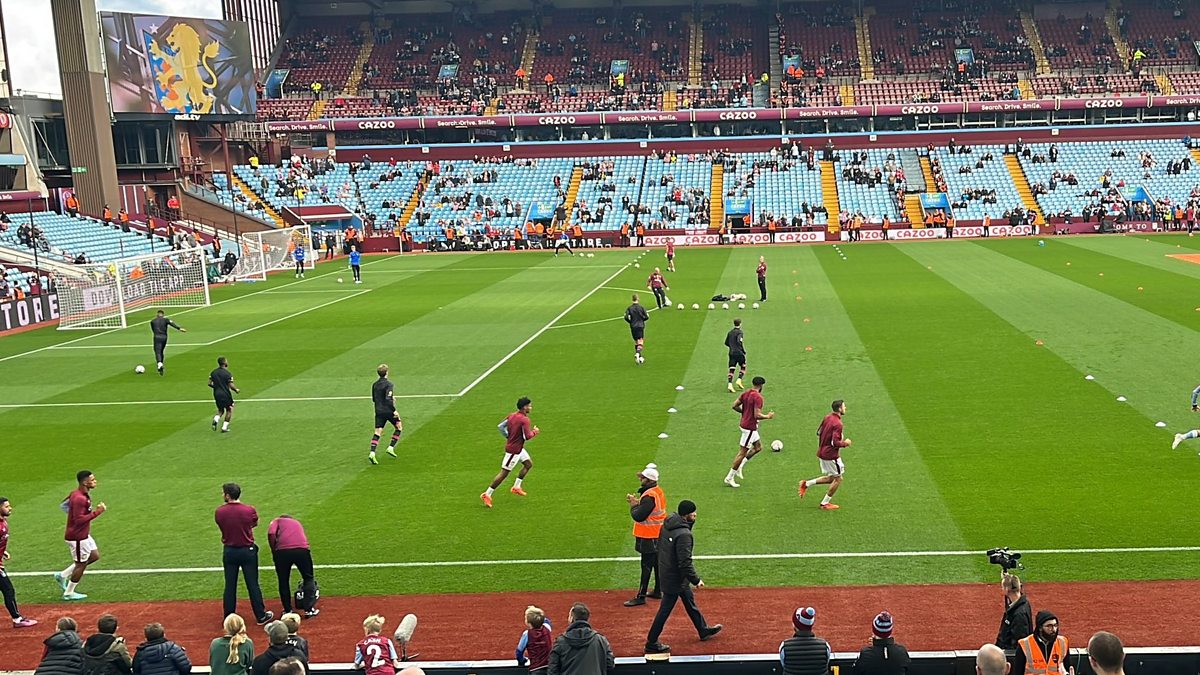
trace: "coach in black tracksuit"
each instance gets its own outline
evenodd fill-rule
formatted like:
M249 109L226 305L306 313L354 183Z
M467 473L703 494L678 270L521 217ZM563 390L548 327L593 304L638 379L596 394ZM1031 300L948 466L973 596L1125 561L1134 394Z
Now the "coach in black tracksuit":
M704 582L698 575L692 563L693 537L691 530L696 519L696 506L691 500L683 500L679 505L677 513L669 515L662 529L658 544L658 577L663 594L660 606L649 632L646 643L646 654L669 653L670 647L658 641L665 624L677 603L680 599L702 642L721 632L722 624L709 626L695 602L691 587L704 588Z

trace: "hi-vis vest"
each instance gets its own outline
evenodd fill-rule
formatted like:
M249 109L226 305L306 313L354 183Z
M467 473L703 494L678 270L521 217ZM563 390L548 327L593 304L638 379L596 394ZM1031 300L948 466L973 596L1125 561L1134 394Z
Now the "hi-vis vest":
M654 499L654 507L650 515L643 521L634 522L633 533L636 538L649 539L657 539L666 518L665 499L663 492L659 486L655 486L645 491L643 495L651 495Z
M1067 672L1065 661L1068 654L1068 646L1067 639L1061 636L1057 637L1048 661L1043 655L1041 648L1036 642L1034 636L1030 635L1018 641L1019 646L1024 651L1026 658L1026 666L1024 675L1057 675Z

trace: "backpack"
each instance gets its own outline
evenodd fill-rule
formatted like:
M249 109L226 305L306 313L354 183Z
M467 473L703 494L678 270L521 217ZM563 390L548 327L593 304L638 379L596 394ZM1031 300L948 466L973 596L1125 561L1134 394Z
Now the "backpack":
M719 294L712 297L710 301L717 302L723 302L731 299L727 296Z
M302 581L295 591L294 598L295 606L307 612L314 609L320 597L319 587L315 579L310 582L306 582Z

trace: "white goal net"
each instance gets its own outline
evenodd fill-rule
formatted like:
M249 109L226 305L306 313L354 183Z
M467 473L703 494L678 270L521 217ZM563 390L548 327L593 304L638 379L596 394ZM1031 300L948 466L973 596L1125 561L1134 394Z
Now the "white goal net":
M282 229L247 233L242 236L241 254L231 274L236 278L265 280L268 273L278 270L295 270L297 248L304 247L304 269L314 268L316 256L312 249L311 228L305 225Z
M57 285L60 316L59 330L80 329L104 329L127 327L127 314L148 307L177 307L204 306L210 304L206 273L206 263L203 248L198 247L188 250L150 254L103 263L81 265L82 276L61 277Z

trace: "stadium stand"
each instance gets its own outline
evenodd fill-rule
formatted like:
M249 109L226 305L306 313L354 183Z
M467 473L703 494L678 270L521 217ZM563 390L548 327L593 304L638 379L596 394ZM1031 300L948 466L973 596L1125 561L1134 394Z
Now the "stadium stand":
M1139 51L1144 55L1139 58L1145 66L1194 66L1196 62L1195 50L1192 44L1193 36L1200 35L1200 19L1193 15L1195 4L1166 0L1154 0L1148 3L1138 3L1135 11L1132 7L1119 13L1117 19L1119 30L1133 52Z
M747 197L753 200L754 212L760 216L791 220L798 217L807 224L825 225L829 215L824 212L820 164L815 165L811 170L798 158L785 157L778 153L763 152L726 155L725 159L725 197Z
M1103 73L1119 71L1121 66L1112 38L1101 18L1089 13L1080 18L1069 18L1061 14L1052 19L1036 18L1036 24L1043 43L1048 61L1055 70L1066 69L1098 69Z
M694 228L708 225L710 217L710 201L709 192L712 179L712 162L706 155L692 154L658 153L646 161L646 179L643 187L641 203L647 228Z
M147 237L146 233L135 230L124 232L116 226L107 226L99 220L86 217L75 218L52 212L35 212L32 216L34 231L32 235L34 243L42 254L53 260L68 262L74 262L81 255L91 262L100 262L139 255L165 249L167 243L160 237L155 237L153 241ZM0 246L17 250L29 250L28 222L12 223L7 231L0 233ZM30 217L26 214L21 214L22 221Z
M646 167L646 158L638 156L591 158L582 163L583 171L579 192L572 208L571 223L578 224L585 230L616 230L625 222L631 221L633 213L640 203L644 174L646 181L654 181L653 176Z
M972 61L992 71L1030 69L1033 57L1028 38L1017 18L1016 3L1007 1L996 3L970 2L959 3L921 2L890 5L870 18L869 24L874 50L872 55L877 74L916 75L942 72L955 66L957 60L955 49L972 49Z
M737 80L743 78L747 81L752 81L769 69L765 40L766 28L759 13L746 11L738 6L721 6L711 10L706 10L703 20L702 74L705 80Z
M853 16L848 6L840 3L791 3L782 8L775 18L779 27L780 55L799 57L801 66L807 76L814 76L818 67L823 67L828 76L857 76L861 74Z
M848 151L842 154L841 161L836 163L839 201L843 211L861 214L870 222L877 222L885 215L894 221L900 217L896 189L906 187L905 171L899 150L873 148L868 150Z
M615 13L611 10L562 10L550 16L540 34L530 84L532 88L546 88L546 75L552 76L552 82L601 85L608 84L612 60L628 60L627 87L635 87L645 82L655 85L685 78L689 39L689 26L682 20L686 10L679 7L665 8L647 7Z
M361 30L361 20L350 17L321 17L306 20L306 24L285 42L285 52L280 60L280 67L291 69L284 87L287 92L310 93L313 82L321 82L325 91L340 90L351 74L355 59L367 37Z
M952 149L945 146L933 148L930 152L931 163L934 167L935 178L941 178L941 191L945 192L951 204L953 214L956 219L981 220L985 214L996 219L1006 212L1022 207L1023 203L1003 159L1004 146L986 145L957 145Z

